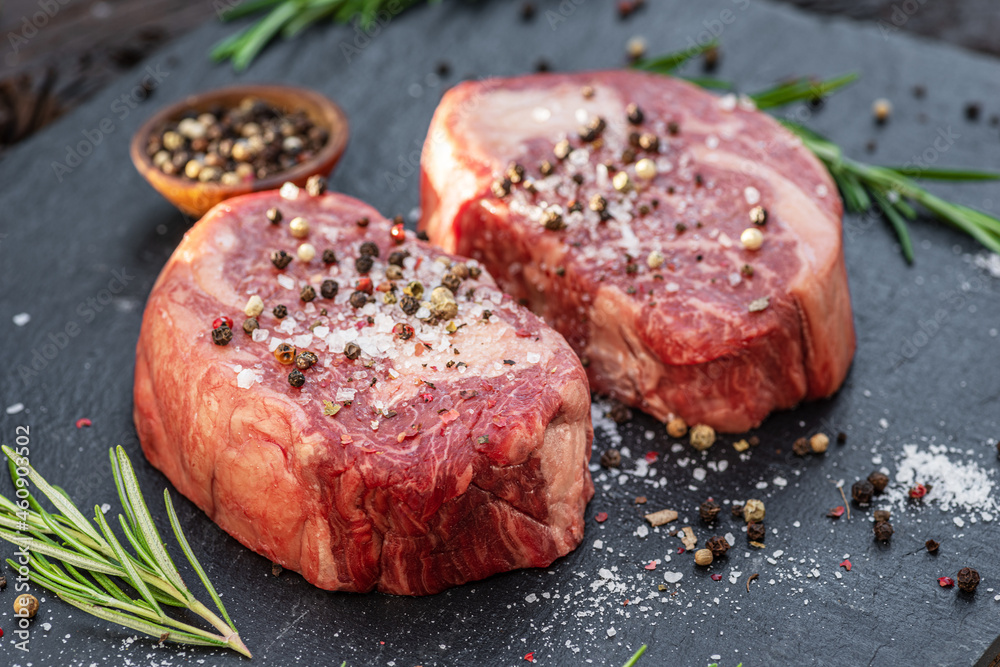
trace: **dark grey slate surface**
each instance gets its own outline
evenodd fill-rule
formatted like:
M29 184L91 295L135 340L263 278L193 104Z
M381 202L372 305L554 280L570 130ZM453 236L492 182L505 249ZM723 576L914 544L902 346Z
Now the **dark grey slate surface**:
M622 664L642 642L651 647L639 665L705 665L718 655L720 665L827 664L973 664L995 638L997 606L991 590L1000 575L997 524L933 506L894 511L895 537L890 547L875 546L864 511L833 524L822 515L841 501L832 482L867 476L877 455L891 471L904 443L944 443L993 474L996 463L1000 282L969 264L979 247L955 232L924 220L913 225L918 264L907 269L883 223L848 217L847 257L859 336L858 354L845 387L835 398L771 417L758 433L764 443L741 461L726 437L704 456L673 450L661 427L641 415L619 431L631 453L626 470L649 449L659 454L655 487L637 476L599 481L583 547L546 570L512 573L424 599L334 594L314 589L293 573L272 579L268 561L241 547L181 498L178 507L193 542L260 665L518 665L529 651L543 665ZM787 75L861 71L865 78L808 121L860 158L874 137L879 161L902 162L931 148L940 131L955 137L936 163L997 168L997 128L964 122L962 104L972 98L1000 111L997 61L839 21L823 21L757 0L655 3L626 23L619 22L608 2L543 2L534 23L522 24L515 4L440 5L396 17L348 63L341 48L356 37L350 28L330 28L269 50L244 76L205 62L206 50L230 29L209 24L151 59L85 106L8 154L0 164L0 324L3 339L0 407L25 404L16 415L0 411L0 440L13 442L18 425L30 427L31 461L86 507L115 500L105 458L110 444L125 444L151 498L169 483L142 459L131 421L133 352L145 296L188 222L147 186L128 163L127 139L154 108L192 92L236 81L282 81L315 87L339 101L351 117L354 135L331 186L371 202L386 214L409 213L417 206L416 152L440 93L462 77L526 72L542 57L558 70L618 66L628 37L644 34L653 52L680 48L706 30L720 27L725 52L719 74L754 90ZM0 595L0 665L235 665L235 655L126 641L129 632L105 626L48 598L31 629L29 654L14 651L11 586ZM676 507L701 537L733 531L738 545L708 572L698 571L664 531L637 537L642 512L631 503L637 494L649 497L648 509ZM717 532L697 523L696 506L709 495L730 501L759 495L768 505L767 550L748 549L736 523L725 519ZM792 439L821 428L848 433L849 441L821 458L797 459L789 453ZM936 587L936 577L975 565L985 578L975 597ZM1000 187L979 185L936 188L971 205L996 210ZM51 164L90 136L94 151L59 179ZM868 107L880 95L894 100L897 109L885 129L872 126ZM144 75L160 77L150 100L130 109L127 96ZM637 603L655 590L665 570L684 573L678 587ZM621 591L591 590L604 567L623 584ZM928 536L944 545L936 558L918 550ZM917 102L908 92L915 83L928 86L927 99ZM564 20L551 27L545 12L562 8ZM599 428L595 452L609 446L609 433ZM672 558L649 573L641 566L669 554ZM848 574L836 566L847 553L855 566ZM439 61L451 63L450 76L434 75ZM32 316L23 328L11 322L21 311ZM761 575L747 594L743 582L754 571ZM599 527L592 518L600 510L612 517ZM92 428L75 429L79 417L92 418ZM927 322L943 311L937 328Z

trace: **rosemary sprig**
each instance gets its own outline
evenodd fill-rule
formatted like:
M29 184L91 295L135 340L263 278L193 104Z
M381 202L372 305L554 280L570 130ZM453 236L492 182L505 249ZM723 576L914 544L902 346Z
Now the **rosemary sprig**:
M246 0L223 13L221 17L225 22L267 11L266 15L256 23L218 43L211 51L211 58L216 61L231 60L236 71L245 69L267 44L277 37L292 38L310 26L325 18L340 23L346 23L358 17L363 28L370 26L382 11L389 11L394 14L425 0Z
M31 582L49 590L68 603L94 616L158 638L163 641L233 649L244 656L251 657L222 602L192 550L182 530L168 492L163 490L167 513L176 538L189 562L198 575L223 618L197 600L186 586L169 554L147 507L129 458L122 447L109 451L114 479L125 514L118 517L120 527L136 555L129 553L112 530L99 506L95 508L94 524L87 520L63 490L48 484L34 468L7 446L2 446L16 488L30 489L24 507L0 495L0 538L21 547L28 552L29 578ZM186 608L202 617L219 632L213 633L168 616L163 605ZM31 492L31 487L41 492L60 513L47 512ZM128 596L110 576L125 581L139 595L138 599ZM16 570L19 565L9 558L6 562ZM17 473L27 470L25 478Z
M640 657L645 653L647 649L647 645L643 644L631 657L624 665L623 667L634 667L637 663Z
M913 248L908 229L908 221L916 219L918 214L913 204L919 204L936 218L957 228L971 236L993 252L1000 253L1000 219L967 206L950 202L930 193L917 183L916 179L950 181L974 182L1000 179L1000 173L969 169L895 167L870 165L845 157L839 146L824 137L794 122L778 119L782 124L800 138L805 146L821 160L838 186L848 210L857 213L879 211L896 233L905 259L909 264L914 260ZM748 96L759 109L772 109L803 101L813 102L857 79L857 74L851 73L824 81L817 81L806 78L795 79ZM699 50L690 48L636 63L634 67L663 74L671 74L684 63L717 44L713 42ZM726 87L713 80L712 88ZM698 85L699 79L693 78L688 80Z

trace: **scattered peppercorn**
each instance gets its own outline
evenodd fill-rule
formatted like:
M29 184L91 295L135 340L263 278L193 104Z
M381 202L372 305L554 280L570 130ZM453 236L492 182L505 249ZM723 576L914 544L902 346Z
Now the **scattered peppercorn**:
M355 343L351 342L346 345L344 349L344 353L347 358L351 360L355 360L359 357L361 352L361 348Z
M411 316L415 314L420 309L420 301L414 297L409 295L405 295L399 300L399 304L404 313Z
M361 228L366 228L369 224L369 218L366 216L360 218L356 221L356 225Z
M619 450L614 448L610 448L603 453L600 459L601 466L608 468L618 468L621 463L621 455Z
M379 250L378 245L371 241L365 241L359 248L359 254L362 256L366 256L379 257Z
M690 432L690 444L699 451L708 449L715 442L716 436L714 429L708 425L702 424L698 424L693 427Z
M749 215L752 223L759 226L766 225L768 216L767 211L763 206L757 206L752 208Z
M872 483L866 480L861 480L856 482L852 485L851 492L853 500L859 504L864 505L868 504L871 500L874 489Z
M720 557L726 554L730 547L728 542L723 536L715 536L706 541L706 546L712 553L716 557Z
M561 214L555 209L547 209L543 215L542 222L543 226L548 230L553 231L558 231L564 229L566 226Z
M629 103L626 108L627 119L630 124L637 125L643 123L644 119L644 114L640 108L634 103Z
M249 335L254 331L259 328L259 321L255 318L251 317L245 319L242 325L244 332Z
M444 275L441 280L441 284L453 292L457 292L461 285L461 278L450 272Z
M592 142L599 138L606 127L606 121L601 117L598 116L593 119L585 126L579 129L578 133L581 140L585 142Z
M743 504L733 503L731 507L731 515L733 519L742 519L743 515Z
M300 299L305 302L310 302L314 300L316 296L316 292L314 287L310 285L305 285L300 291Z
M234 336L230 327L224 324L212 329L212 339L214 344L220 346L228 345Z
M374 262L371 256L367 255L360 255L355 261L355 267L358 273L363 275L369 273L373 266Z
M925 543L926 550L930 553L935 553L939 550L940 543L932 539L928 539Z
M750 499L745 504L742 511L744 520L748 523L761 522L765 517L765 505L760 499Z
M713 500L707 500L699 505L699 515L702 520L706 522L713 522L716 520L721 508L719 504Z
M876 510L873 515L874 519L876 523L881 522L888 522L890 519L890 512L887 510Z
M388 257L387 261L389 265L393 265L399 267L403 267L404 262L409 253L405 251L397 250L396 251L392 251Z
M287 343L280 343L275 349L273 354L277 361L284 365L291 365L294 361L295 355L295 351L294 347Z
M306 183L306 191L311 196L319 196L326 192L326 183L323 176L317 174L309 177Z
M679 417L673 417L667 422L666 429L669 436L675 438L680 438L687 434L688 428L687 424L683 418Z
M966 105L964 110L966 119L971 122L975 122L979 120L981 109L979 102L971 102Z
M292 256L284 250L276 250L271 255L271 261L274 266L280 270L284 269L289 265L292 260Z
M710 549L704 548L696 551L694 556L695 564L702 567L706 567L712 564L713 560L713 553Z
M560 160L564 160L568 156L572 149L568 140L564 139L555 144L553 148L553 152L556 158Z
M793 442L792 449L793 453L798 456L805 456L810 453L811 449L809 445L809 441L804 437L800 437Z
M293 237L298 238L303 238L309 235L310 226L307 220L302 217L294 217L289 223L289 230Z
M303 386L305 382L305 376L300 370L296 369L290 372L288 376L288 381L290 385L297 388Z
M633 416L632 411L625 404L615 401L607 414L608 417L617 424L623 424L631 420Z
M282 214L278 208L272 207L266 211L266 217L271 223L275 225L280 224L283 218Z
M872 113L877 124L881 125L887 122L892 112L892 105L890 101L883 98L875 100L872 107Z
M711 46L704 51L703 56L703 70L706 72L711 72L715 70L719 62L720 54L718 46Z
M908 493L909 497L914 500L919 500L923 498L927 493L929 491L929 487L921 483L911 488Z
M882 522L877 522L873 527L874 536L877 541L885 542L889 540L893 534L894 531L891 523L886 521Z
M659 148L659 139L655 134L649 133L644 133L639 136L638 143L641 149L651 152L658 152Z
M33 618L36 614L39 608L39 602L33 595L27 594L21 594L14 600L13 607L15 612L15 616L23 618Z
M756 542L760 542L764 541L766 533L764 524L761 522L752 522L747 524L747 537L749 541Z
M273 315L278 319L282 319L288 315L287 306L279 304L272 311Z
M330 279L325 279L320 286L320 292L323 298L330 299L334 298L337 294L339 290L339 284L337 281Z
M415 331L413 327L405 323L396 323L393 328L393 333L402 340L409 340L414 335Z
M318 362L318 356L314 353L310 351L304 351L295 356L295 364L298 369L302 370L306 370L308 369Z
M365 292L361 291L354 291L349 298L349 302L352 307L356 309L360 308L367 304L368 300L368 296Z
M873 491L875 495L879 495L883 493L889 482L889 477L880 471L873 471L867 478L868 482L872 485Z
M968 593L974 592L980 582L980 574L975 570L968 567L964 567L959 570L957 577L958 588L962 591Z

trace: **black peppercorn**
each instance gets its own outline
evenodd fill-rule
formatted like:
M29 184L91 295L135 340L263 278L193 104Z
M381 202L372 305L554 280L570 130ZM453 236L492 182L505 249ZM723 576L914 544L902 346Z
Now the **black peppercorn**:
M515 184L519 183L523 180L525 172L524 167L516 162L512 162L507 168L505 172L505 176L511 183Z
M564 229L566 225L560 213L553 209L549 209L543 214L542 223L547 230L554 231L558 231Z
M808 439L804 437L800 437L793 442L792 449L794 454L798 456L805 456L812 452L811 447Z
M302 370L306 370L308 369L318 362L318 356L314 353L310 351L304 351L295 356L295 364L298 369Z
M606 468L618 468L621 463L621 454L619 450L614 448L610 448L603 453L600 459L600 464Z
M357 220L356 223L357 226L362 228L366 228L369 224L369 218L367 217L362 217Z
M429 236L426 230L418 230L416 234L416 238L421 241L429 241Z
M355 343L351 342L352 343L347 343L344 349L344 353L347 358L351 360L355 360L359 357L361 352L361 348Z
M714 557L721 557L729 550L730 546L727 540L721 536L714 536L707 541L705 546L711 551Z
M599 194L595 194L590 199L588 203L590 209L596 212L600 213L605 211L607 207L607 202L605 198Z
M404 251L397 250L390 253L388 260L388 264L393 265L400 267L404 267L403 266L404 261L409 254L408 252Z
M419 310L420 306L419 300L409 295L404 295L399 301L400 308L408 315L414 315Z
M469 273L469 277L473 279L478 279L482 273L482 269L478 266L468 266Z
M606 123L604 119L600 117L596 117L585 126L580 128L578 132L580 139L585 142L592 142L599 138L606 127Z
M212 330L212 339L215 345L224 346L229 344L233 337L233 333L229 326L224 324Z
M334 298L337 294L339 290L339 285L337 281L330 279L326 279L321 283L320 291L323 298L330 299Z
M706 522L714 522L721 510L720 504L712 500L707 500L699 505L699 514L702 520Z
M300 299L305 302L309 302L315 299L316 295L315 288L310 285L306 285L301 289L300 294Z
M336 256L335 252L331 249L325 249L322 254L322 261L326 264L333 264L337 262Z
M733 519L743 520L743 504L735 503L731 507L731 515Z
M362 243L359 249L359 255L364 256L379 257L379 249L376 243L369 241L365 241L367 242Z
M271 261L274 266L280 270L286 268L292 260L292 256L284 250L277 250L271 254Z
M658 152L659 148L659 139L655 134L645 133L640 135L638 142L640 148L650 152Z
M355 267L358 273L363 275L369 273L373 266L374 262L371 256L367 255L360 255L355 262Z
M641 124L644 120L644 115L641 109L634 103L629 103L626 108L627 118L629 123L635 125Z
M842 432L838 432L836 439L838 445L842 445L846 443L847 439L847 437L846 433Z
M539 167L539 171L542 176L550 176L554 171L554 167L548 160L543 160Z
M367 304L368 298L367 293L360 291L354 291L349 298L349 302L351 306L357 309L362 307Z
M253 333L253 331L259 328L259 321L255 318L248 318L244 320L242 327L245 333L249 335Z
M890 519L890 512L887 510L876 510L873 516L876 523L881 522L888 522Z
M679 132L680 128L678 123L674 121L670 121L667 127L668 131L671 136L676 136Z
M291 386L296 387L300 387L304 385L305 381L305 376L301 371L296 369L290 372L288 376L288 381Z
M881 494L885 489L889 481L888 476L879 471L873 471L868 477L868 482L870 482L873 488L874 493L877 495Z
M622 403L615 401L607 414L608 417L617 424L623 424L631 420L633 416L632 412L627 406Z
M446 287L454 293L457 293L461 285L461 279L453 273L449 272L442 277L440 284Z
M891 537L894 531L891 523L885 521L874 524L873 529L875 540L883 542L888 541Z
M925 543L926 550L930 553L935 553L939 550L940 543L932 539L928 539Z
M271 208L266 211L266 217L271 223L275 225L280 224L283 218L282 214L279 209L275 208Z
M765 539L765 528L763 522L752 522L747 524L747 536L750 541L761 542Z
M874 489L872 484L866 480L861 480L856 482L852 485L851 492L853 500L859 504L865 505L870 502Z
M323 194L326 190L326 183L324 178L318 174L308 177L306 184L307 193L311 196L318 196Z
M975 570L964 566L958 573L957 578L957 582L960 590L967 593L974 592L980 581L980 574Z
M288 315L287 306L279 304L274 308L272 312L275 317L279 319L282 319Z

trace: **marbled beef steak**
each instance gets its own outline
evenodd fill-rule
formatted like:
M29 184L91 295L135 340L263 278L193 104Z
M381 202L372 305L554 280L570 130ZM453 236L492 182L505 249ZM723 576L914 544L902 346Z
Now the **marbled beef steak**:
M490 270L503 289L525 303L567 338L586 366L592 387L665 420L673 415L736 433L758 425L772 410L831 395L842 383L854 352L855 339L841 240L842 206L832 180L813 155L775 121L734 96L720 98L679 80L640 72L604 71L539 75L464 83L447 92L434 116L422 156L422 226L442 248L478 259ZM745 248L740 238L746 229L750 248L762 237L760 249Z
M576 356L560 335L500 291L480 265L441 252L385 220L372 207L338 194L314 196L287 186L281 191L248 195L219 204L189 231L157 279L147 304L137 351L134 417L142 445L150 461L225 530L252 549L326 589L420 595L515 568L544 566L578 546L583 534L583 511L594 490L587 467L592 436L587 378ZM244 332L244 308L255 294L264 303L256 331ZM317 256L306 262L298 254L302 242L314 246ZM223 316L234 320L229 332L212 321ZM277 225L268 220L269 208L282 214Z

